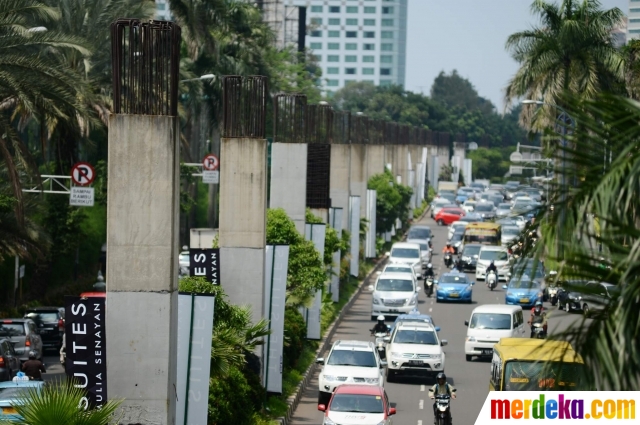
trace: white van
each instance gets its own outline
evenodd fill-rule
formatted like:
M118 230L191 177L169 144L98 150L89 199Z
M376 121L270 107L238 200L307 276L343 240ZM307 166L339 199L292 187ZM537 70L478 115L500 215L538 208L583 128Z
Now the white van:
M414 275L409 273L389 272L385 272L380 274L373 289L371 316L371 320L376 320L378 315L391 316L397 316L403 314L407 314L417 308L419 287L414 279Z
M497 304L495 305L483 305L475 308L472 313L469 321L465 321L465 326L468 326L467 336L465 340L465 353L467 361L471 361L473 356L482 357L491 357L493 354L493 346L500 341L501 338L509 337L514 338L523 338L528 337L525 327L522 308L519 306Z

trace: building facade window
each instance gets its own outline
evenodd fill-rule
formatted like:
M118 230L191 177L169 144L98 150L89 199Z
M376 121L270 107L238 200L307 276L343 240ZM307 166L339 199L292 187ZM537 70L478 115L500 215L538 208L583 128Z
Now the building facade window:
M313 43L310 43L310 48L314 50L317 50L322 49L322 43L315 42L311 42Z
M310 23L313 25L322 25L322 18L313 17L312 19L311 17Z
M376 19L364 19L363 24L366 26L374 26L376 25L375 20Z
M340 48L340 44L338 43L328 43L327 46L328 49L331 50L339 50Z
M331 87L335 87L339 85L339 81L337 80L333 80L329 79L328 81L327 79L327 86Z
M393 44L389 43L382 43L381 46L381 51L394 51L393 46Z
M390 6L383 6L382 9L382 14L393 14L394 12L394 8Z
M366 43L364 44L363 45L363 50L367 50L371 51L375 50L375 44Z
M389 68L380 68L380 75L384 75L387 76L391 75L391 69Z
M339 68L335 67L331 67L327 68L327 74L339 74Z
M355 75L356 73L356 68L345 68L345 74L350 75Z
M381 31L381 38L384 39L392 39L393 37L393 32L391 31Z
M347 6L346 9L346 13L358 13L358 7L356 6Z
M345 62L357 62L357 56L353 55L349 55L345 56Z
M383 63L393 63L393 57L388 55L384 55L380 57L380 62Z
M390 86L392 82L389 80L381 80L379 85L382 86L380 87Z
M630 13L640 13L640 8L631 8L629 9Z
M640 34L640 29L630 29L629 32L631 34Z
M338 18L331 18L328 20L328 24L331 25L340 25L340 19Z
M346 31L346 38L357 38L357 31Z
M346 25L353 26L359 25L358 24L358 19L350 18L348 19L346 19Z
M319 13L323 12L323 6L311 6L311 12L315 13Z
M345 86L347 86L356 82L355 80L345 80Z
M331 31L328 31L328 37L335 38L339 38L340 36L340 31L336 31L335 30Z
M368 55L362 57L362 62L369 63L374 63L375 61L374 56Z
M337 55L328 55L327 58L327 62L339 62L339 56Z
M636 18L637 19L629 19L629 23L640 23L640 19Z
M322 31L318 30L312 30L310 34L311 37L322 37Z
M392 19L382 19L381 24L383 26L388 26L386 27L393 26L394 26L394 20Z
M369 14L375 14L376 12L376 7L367 6L365 7L364 8L364 13Z
M346 43L345 45L345 49L348 50L357 50L357 43Z
M340 13L340 6L329 6L329 12L332 13Z
M313 54L315 55L311 55L312 60L316 62L321 62L322 58L322 56L321 55L317 55Z
M365 75L374 75L374 68L363 68L362 70L362 74Z
M371 31L365 31L363 34L364 38L375 38L375 32Z

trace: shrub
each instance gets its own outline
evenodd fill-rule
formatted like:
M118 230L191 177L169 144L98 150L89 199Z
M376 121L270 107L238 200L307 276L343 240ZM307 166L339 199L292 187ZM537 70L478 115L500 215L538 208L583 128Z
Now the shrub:
M236 367L232 367L229 371L228 375L223 379L210 379L208 417L208 424L213 425L226 425L230 424L239 425L251 425L253 416L256 409L255 403L252 397L255 393L255 388L252 387L244 373Z
M300 312L294 308L289 307L285 309L284 336L283 361L283 368L294 368L297 364L299 358L303 350L306 339L307 326Z

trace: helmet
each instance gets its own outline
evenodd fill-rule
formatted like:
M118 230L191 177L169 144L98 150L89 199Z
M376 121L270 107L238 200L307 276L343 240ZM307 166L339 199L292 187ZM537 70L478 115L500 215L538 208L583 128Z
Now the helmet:
M543 306L543 303L541 301L537 301L535 304L536 308L538 306Z
M28 354L29 359L36 359L37 357L36 352L32 350Z
M451 246L451 242L447 242L446 246Z
M433 267L431 263L428 263L427 266L427 268L431 269Z
M379 315L377 318L378 321L385 321L385 317L383 315Z
M439 383L442 380L446 381L446 376L443 372L439 372L436 378L436 379Z

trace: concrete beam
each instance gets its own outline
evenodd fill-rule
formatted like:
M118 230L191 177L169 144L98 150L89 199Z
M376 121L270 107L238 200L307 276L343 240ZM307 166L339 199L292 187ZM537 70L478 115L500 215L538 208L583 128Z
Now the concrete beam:
M385 149L384 145L365 145L366 157L366 167L367 167L366 171L367 181L374 175L379 174L384 172L385 166Z
M350 162L351 150L350 145L344 144L332 144L331 149L330 190L330 196L333 208L343 208L342 221L342 229L348 229L348 216L350 189Z
M271 147L271 168L269 208L283 208L296 225L297 231L304 235L305 227L307 172L307 144L299 143L273 143Z
M109 278L107 288L108 307L106 311L107 375L108 394L112 398L123 398L121 423L175 424L175 399L177 344L178 237L179 221L179 141L178 118L169 116L123 115L110 115L109 136L107 235L107 274Z

